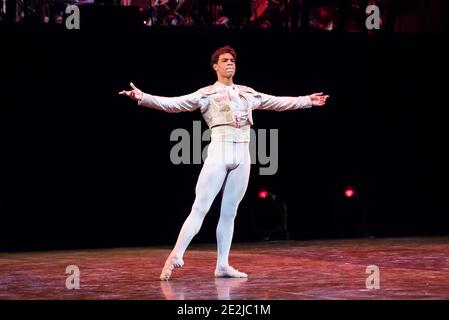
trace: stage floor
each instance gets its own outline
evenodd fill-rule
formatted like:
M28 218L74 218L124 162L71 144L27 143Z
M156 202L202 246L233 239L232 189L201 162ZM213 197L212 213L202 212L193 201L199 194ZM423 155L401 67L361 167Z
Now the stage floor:
M165 259L171 250L167 247L127 248L61 251L6 253L0 253L0 299L139 299L159 300L170 299L255 299L286 300L309 299L449 299L449 237L408 238L295 241L245 243L233 245L230 261L232 266L249 274L249 279L217 279L213 276L216 254L214 245L191 245L184 258L185 267L175 270L170 281L159 281L159 275ZM80 272L80 289L70 289L66 288L66 278L73 275L65 272L68 265L76 265ZM379 272L371 274L373 266L377 266Z

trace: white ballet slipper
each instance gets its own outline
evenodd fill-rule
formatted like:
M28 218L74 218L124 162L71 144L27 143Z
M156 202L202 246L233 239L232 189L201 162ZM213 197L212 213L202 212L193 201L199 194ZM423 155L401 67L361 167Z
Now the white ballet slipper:
M169 257L166 261L160 275L160 280L164 281L168 281L170 279L173 269L182 267L184 264L183 260L180 258L173 257Z
M246 273L242 272L239 271L230 266L228 266L224 268L217 268L215 271L215 277L220 278L247 278L248 276Z

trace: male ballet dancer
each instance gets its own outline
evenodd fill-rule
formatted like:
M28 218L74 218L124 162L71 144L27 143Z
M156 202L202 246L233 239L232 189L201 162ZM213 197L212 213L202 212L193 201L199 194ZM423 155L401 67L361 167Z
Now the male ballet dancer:
M182 267L184 254L193 237L198 233L205 217L219 191L222 190L222 200L219 220L216 231L217 241L217 262L214 277L246 278L247 274L239 271L230 266L228 261L234 229L234 221L239 203L242 199L247 188L251 163L249 151L250 127L253 123L252 110L270 110L281 111L301 109L325 105L328 96L321 93L315 93L307 96L287 97L278 97L258 92L248 87L234 84L233 79L236 69L236 52L228 45L215 51L211 58L211 65L217 76L217 82L190 94L178 97L163 97L151 95L141 91L132 82L130 91L123 90L119 94L125 95L137 101L140 106L148 107L171 113L200 110L211 131L211 142L208 148L207 157L200 173L196 187L196 196L190 213L183 225L174 248L167 259L160 275L160 280L169 280L174 268Z

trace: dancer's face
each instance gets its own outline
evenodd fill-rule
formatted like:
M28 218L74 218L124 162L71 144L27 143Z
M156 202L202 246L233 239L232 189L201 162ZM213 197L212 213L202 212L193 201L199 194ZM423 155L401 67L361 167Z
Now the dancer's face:
M219 56L218 61L217 63L213 65L214 69L217 73L217 77L232 78L234 75L236 70L236 66L234 57L229 53L224 53Z

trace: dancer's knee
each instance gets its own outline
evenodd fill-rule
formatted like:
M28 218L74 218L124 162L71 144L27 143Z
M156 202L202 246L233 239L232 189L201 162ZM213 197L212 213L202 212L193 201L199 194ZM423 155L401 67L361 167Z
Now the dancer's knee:
M191 215L197 217L203 220L207 213L209 208L207 208L203 205L202 205L195 203L194 203L193 207L192 205Z
M220 216L223 217L230 219L232 219L236 217L237 213L238 205L236 204L222 204Z
M192 212L188 217L185 222L184 225L185 230L189 232L192 236L196 235L199 231L202 225L203 219L204 218L196 214L192 211Z

